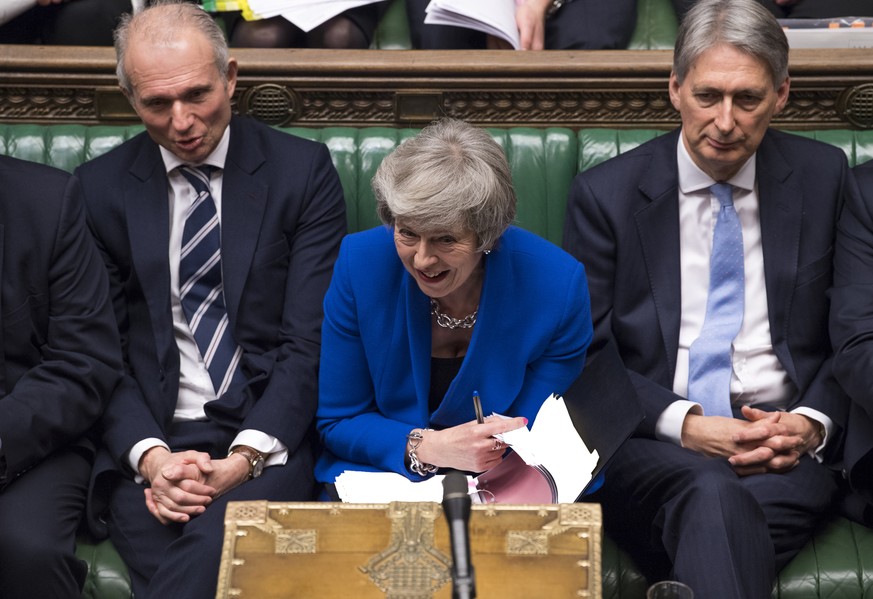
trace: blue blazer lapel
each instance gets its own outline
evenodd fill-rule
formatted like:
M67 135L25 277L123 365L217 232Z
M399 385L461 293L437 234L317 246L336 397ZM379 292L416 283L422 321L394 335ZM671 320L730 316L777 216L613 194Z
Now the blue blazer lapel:
M676 160L676 145L679 141L679 134L675 133L661 137L664 148L653 150L649 169L640 180L639 189L645 204L634 213L636 225L648 277L648 282L658 317L670 378L675 372L681 312L681 288L679 230L678 189L678 168Z
M239 126L239 118L231 120L230 144L224 170L222 190L222 212L221 229L223 244L234 249L230 252L221 252L225 300L230 321L233 325L257 245L270 187L252 175L268 160L255 134L248 128Z
M790 164L782 155L769 135L765 135L756 155L756 170L766 290L771 337L775 352L792 380L798 380L787 342L788 336L786 329L790 320L788 316L797 274L801 231L803 223L803 190Z
M406 331L417 405L421 422L428 422L430 413L428 403L429 402L431 346L431 328L429 300L421 291L413 279L408 273L404 273L403 279L404 283Z

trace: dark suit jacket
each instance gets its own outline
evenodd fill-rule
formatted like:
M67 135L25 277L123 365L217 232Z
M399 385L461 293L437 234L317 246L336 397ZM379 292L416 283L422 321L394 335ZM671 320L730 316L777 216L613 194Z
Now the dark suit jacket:
M339 179L326 146L288 135L255 121L236 117L230 123L230 144L222 180L222 260L225 299L233 338L244 350L241 363L247 382L233 387L205 408L211 421L234 430L254 429L276 437L293 453L305 443L317 402L317 374L323 299L340 241L346 230L345 205ZM115 311L122 338L126 375L112 398L102 422L104 442L117 467L131 475L119 460L137 442L150 436L166 440L178 396L179 354L173 333L170 296L168 182L158 145L143 133L106 154L79 167L75 174L86 204L89 225L108 269Z
M589 355L610 339L614 340L637 390L647 416L637 433L652 437L660 413L679 397L672 392L678 343L681 310L677 146L680 131L674 131L578 175L571 190L564 234L564 247L584 263L588 275L595 335ZM789 408L807 405L832 417L840 437L848 402L831 374L826 292L831 282L835 224L841 209L848 168L845 155L833 146L771 130L764 137L757 153L757 179L769 318L774 351L800 393L789 402ZM830 439L829 449L839 445L838 439Z
M834 286L831 292L831 335L835 350L834 373L853 401L846 434L844 457L846 472L853 487L858 490L863 501L854 504L861 515L859 519L873 525L873 509L862 504L873 504L873 161L854 168L854 181L838 227L835 256Z
M67 187L69 175L51 167L0 156L0 336L0 438L6 463L7 483L58 449L74 442L93 451L93 446L83 438L97 420L121 374L121 358L119 342L111 310L106 273L85 224L84 208Z

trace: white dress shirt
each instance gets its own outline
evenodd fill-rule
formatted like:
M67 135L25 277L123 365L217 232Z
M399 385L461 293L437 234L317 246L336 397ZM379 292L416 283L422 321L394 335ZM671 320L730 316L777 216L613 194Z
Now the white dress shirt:
M180 299L179 270L182 238L186 213L198 196L178 167L188 164L164 148L160 147L162 157L169 181L168 200L170 227L168 255L171 281L171 301L174 331L174 337L180 353L180 370L179 391L173 422L207 420L204 405L216 398L215 389L183 310ZM284 464L287 460L287 448L276 438L259 431L247 429L238 433L231 445L249 445L266 456L265 466ZM220 224L223 175L223 170L229 144L230 127L228 127L214 151L201 164L217 167L210 182L210 190L214 200ZM129 465L137 472L139 461L145 452L155 446L168 446L158 438L147 438L134 445L128 456Z
M730 395L732 407L747 405L767 409L784 409L797 390L773 350L769 324L756 177L756 162L753 154L735 176L726 182L732 185L734 204L742 228L745 272L744 290L745 296L743 321L740 331L732 343L732 368ZM714 228L720 205L718 200L708 189L716 182L693 162L680 136L677 149L679 188L681 311L678 349L673 390L678 396L687 397L689 366L689 348L699 335L704 322L708 295L710 261ZM656 424L656 437L680 444L682 426L687 412L703 413L700 404L685 400L673 402L662 414ZM827 416L813 409L801 407L794 410L823 424L828 435L833 423ZM824 441L816 452L824 448Z

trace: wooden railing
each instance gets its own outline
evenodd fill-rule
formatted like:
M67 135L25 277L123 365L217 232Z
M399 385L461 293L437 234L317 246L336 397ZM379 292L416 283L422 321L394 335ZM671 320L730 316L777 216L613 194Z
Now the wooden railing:
M291 126L418 126L440 115L449 115L487 126L645 127L670 128L679 120L669 101L667 86L672 57L670 51L559 51L537 52L486 51L353 51L293 49L279 50L235 49L232 53L240 63L240 76L234 100L237 112L252 114L272 124ZM114 53L111 48L79 47L16 46L0 46L0 122L115 124L138 122L135 115L116 85ZM873 128L873 54L868 50L796 50L791 53L791 95L785 109L773 122L783 128Z

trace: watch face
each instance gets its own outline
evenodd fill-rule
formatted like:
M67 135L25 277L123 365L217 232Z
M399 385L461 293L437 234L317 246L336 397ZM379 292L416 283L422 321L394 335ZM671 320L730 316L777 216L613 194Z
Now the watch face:
M260 476L263 470L264 466L264 459L261 457L257 457L252 463L252 475L251 473L252 478L256 478Z

